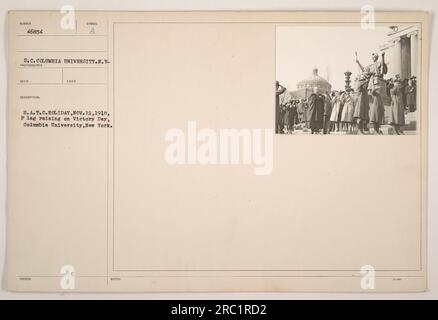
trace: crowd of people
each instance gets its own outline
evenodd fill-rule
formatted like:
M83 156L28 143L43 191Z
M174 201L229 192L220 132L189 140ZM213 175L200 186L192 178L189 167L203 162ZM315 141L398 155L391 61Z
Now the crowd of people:
M297 99L288 95L287 89L277 81L276 86L276 133L291 134L298 128L316 134L329 134L333 132L344 132L354 134L363 134L367 133L382 134L381 125L388 124L392 126L395 134L403 134L403 128L405 124L405 113L416 111L416 77L401 80L399 74L388 80L383 80L383 76L386 72L384 62L378 62L378 55L372 54L373 64L365 68L356 60L362 71L356 78L354 82L354 88L348 87L343 91L321 92L320 87L314 87L312 93L305 99ZM386 96L390 98L390 109L385 120L385 111L382 90L386 90ZM284 99L279 99L282 94Z
M357 83L357 93L353 88L349 88L344 91L320 92L318 88L314 88L313 93L306 99L297 99L289 97L278 103L276 119L276 133L292 134L296 129L310 130L311 134L338 132L356 133L361 134L368 132L371 125L374 134L383 134L379 127L385 123L385 117L384 104L378 88L371 88L367 80L358 78ZM387 123L392 125L396 134L403 134L403 127L405 123L405 112L415 112L416 106L416 88L415 77L401 82L398 76L387 81L386 89L391 100ZM277 93L282 94L287 90L277 82Z

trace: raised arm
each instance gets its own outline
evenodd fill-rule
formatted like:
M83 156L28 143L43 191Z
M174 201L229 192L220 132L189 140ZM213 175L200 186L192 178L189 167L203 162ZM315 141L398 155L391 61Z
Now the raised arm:
M358 59L356 59L356 62L363 73L365 70L363 66L362 66Z
M356 60L355 60L362 72L364 72L365 69L364 68L359 61L357 56L357 52L355 52L355 54Z

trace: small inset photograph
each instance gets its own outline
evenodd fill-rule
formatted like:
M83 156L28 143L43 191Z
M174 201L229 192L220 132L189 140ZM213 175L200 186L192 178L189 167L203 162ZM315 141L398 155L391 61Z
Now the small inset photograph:
M420 32L418 25L376 25L374 29L364 29L358 26L276 26L276 80L275 133L280 134L380 135L409 135L416 134L417 126L417 111L419 107L417 97L417 80L420 70L419 60Z

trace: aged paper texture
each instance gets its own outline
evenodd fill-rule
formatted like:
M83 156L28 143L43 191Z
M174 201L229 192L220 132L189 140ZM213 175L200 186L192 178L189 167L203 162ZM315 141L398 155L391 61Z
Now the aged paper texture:
M374 29L364 29L360 12L134 12L73 12L73 16L55 11L12 11L9 15L9 61L7 239L7 283L10 291L144 292L149 291L271 291L382 292L422 291L426 289L426 243L428 14L420 12L377 12ZM338 37L348 42L341 48Z

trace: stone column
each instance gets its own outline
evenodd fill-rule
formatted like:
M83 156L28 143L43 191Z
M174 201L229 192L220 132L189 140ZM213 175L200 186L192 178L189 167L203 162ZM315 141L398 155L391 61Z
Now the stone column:
M394 41L393 54L393 71L394 77L397 73L398 74L401 76L402 69L401 64L401 40L400 38L396 38Z
M395 74L393 69L394 63L393 57L394 55L394 46L392 43L388 48L387 52L389 53L387 55L385 60L389 62L388 67L388 76L391 78L393 78Z
M410 46L411 70L411 76L417 76L418 54L417 56L418 46L418 32L414 32L408 35L410 39Z

